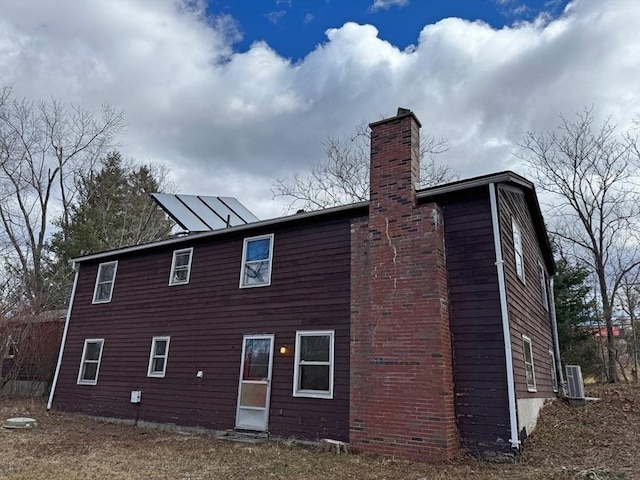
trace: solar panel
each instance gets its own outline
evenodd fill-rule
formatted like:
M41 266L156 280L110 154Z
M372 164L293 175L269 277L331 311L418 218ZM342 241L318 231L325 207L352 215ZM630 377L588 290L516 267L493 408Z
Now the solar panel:
M161 208L169 215L183 228L191 232L201 232L241 225L260 220L254 215L236 199L232 197L218 197L187 195L179 195L156 193L150 194Z

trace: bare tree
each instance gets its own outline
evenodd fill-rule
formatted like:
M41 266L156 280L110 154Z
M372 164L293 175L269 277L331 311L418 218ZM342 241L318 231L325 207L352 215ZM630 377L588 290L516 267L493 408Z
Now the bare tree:
M4 86L0 91L0 227L0 243L6 250L5 274L10 278L19 279L22 301L39 307L35 310L47 309L46 291L42 273L45 254L45 243L52 213L61 215L62 227L69 222L68 214L76 192L76 180L79 174L90 169L100 156L113 146L114 137L123 129L124 112L109 105L103 105L99 116L78 106L66 106L58 100L42 101L14 100L10 87Z
M367 200L369 195L370 133L367 124L361 124L347 141L329 137L323 144L325 157L312 167L309 173L294 172L291 176L277 180L272 189L274 197L284 197L290 200L288 211L295 209L314 210ZM459 175L451 168L436 161L436 156L448 150L448 142L442 138L426 137L421 142L420 154L421 158L420 187L428 187L456 179Z
M567 251L572 253L577 261L587 266L595 276L607 332L608 377L610 382L617 382L616 357L612 318L614 301L624 277L640 267L640 251L638 247L640 226L640 191L638 183L640 176L640 158L638 154L637 139L629 132L620 135L609 119L598 128L593 125L592 109L584 109L573 122L562 117L557 130L544 133L529 132L521 144L518 156L528 164L539 188L550 194L552 202L548 207L551 231L560 241L568 246Z
M640 269L636 269L627 274L622 280L620 289L618 293L618 305L623 316L629 323L630 329L626 336L626 349L627 359L633 366L633 378L636 383L638 380L638 356L640 352L638 350L640 339L640 332L637 331L640 324Z

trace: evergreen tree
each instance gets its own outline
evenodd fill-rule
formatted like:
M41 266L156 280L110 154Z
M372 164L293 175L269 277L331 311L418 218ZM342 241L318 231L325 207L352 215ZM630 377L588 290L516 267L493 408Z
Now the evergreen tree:
M592 294L591 288L586 284L589 274L585 267L569 263L566 259L561 259L556 262L557 274L554 280L554 291L559 342L561 355L564 364L574 364L581 365L584 375L601 375L603 366L602 358L598 350L598 345L594 338L592 327L597 323L594 314L594 300L588 300Z
M124 162L120 153L114 150L101 161L101 169L81 176L77 186L78 195L70 210L66 227L60 219L56 224L61 228L53 236L48 246L51 254L47 278L51 292L55 298L55 303L62 308L66 303L71 287L73 273L69 264L70 258L128 246L151 242L169 236L173 224L148 194L162 191L164 187L164 180L162 172L154 171L148 166L130 166Z

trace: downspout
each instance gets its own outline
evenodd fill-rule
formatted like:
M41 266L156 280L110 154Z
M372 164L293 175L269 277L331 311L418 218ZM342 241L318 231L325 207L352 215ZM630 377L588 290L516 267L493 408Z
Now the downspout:
M555 306L554 285L554 278L550 277L550 311L552 326L553 341L554 355L556 364L555 366L558 377L558 386L562 396L566 395L565 386L559 347L559 341Z
M512 448L518 449L520 445L518 434L518 430L513 363L509 321L503 259L501 244L496 191L496 187L494 183L489 184L492 221L494 242L499 289L504 342L507 379L508 401L509 407L510 429L511 435L510 442Z
M58 360L55 372L49 397L47 405L47 410L51 410L54 395L62 362L63 355L71 314L73 304L76 290L79 273L79 269L74 261L73 266L75 273L72 291L68 307L59 353Z

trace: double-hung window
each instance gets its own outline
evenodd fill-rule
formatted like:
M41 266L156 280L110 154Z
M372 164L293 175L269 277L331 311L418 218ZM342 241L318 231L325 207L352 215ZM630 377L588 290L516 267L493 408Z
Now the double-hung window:
M104 339L85 339L81 362L78 376L77 383L83 385L96 385L97 383L98 375L102 354L104 343Z
M169 347L170 337L153 337L152 342L149 362L148 371L148 377L159 377L161 378L165 376L167 364Z
M542 303L545 309L548 310L549 308L548 285L548 277L544 267L542 263L538 262L540 280L540 284Z
M524 260L523 251L521 231L520 227L516 221L512 218L512 228L514 248L514 252L516 272L519 277L524 283L525 279Z
M111 261L111 262L101 263L99 266L94 290L93 303L107 303L111 301L115 280L118 261Z
M241 271L240 288L267 286L271 284L271 277L274 234L255 237L244 239Z
M173 252L173 256L170 275L169 284L171 286L176 285L189 284L193 248L187 248L185 249L177 250Z
M525 371L527 386L528 391L536 391L536 384L534 364L531 339L524 335L522 336L523 342L524 357L525 367Z
M333 398L334 356L334 330L328 331L297 331L296 338L293 395L297 397Z

